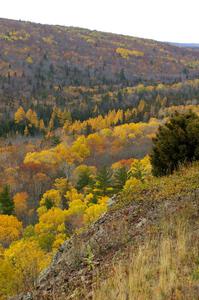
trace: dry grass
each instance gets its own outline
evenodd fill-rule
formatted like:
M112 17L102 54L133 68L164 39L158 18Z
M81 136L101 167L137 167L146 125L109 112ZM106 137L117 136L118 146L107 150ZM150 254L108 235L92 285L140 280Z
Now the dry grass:
M102 283L98 277L97 286L93 293L93 300L161 300L176 299L183 300L188 299L192 300L199 299L197 287L199 283L199 276L194 276L198 266L199 237L197 231L192 229L192 221L185 215L171 221L166 220L162 223L160 230L161 234L155 236L147 241L135 251L131 253L129 258L112 267L111 277Z

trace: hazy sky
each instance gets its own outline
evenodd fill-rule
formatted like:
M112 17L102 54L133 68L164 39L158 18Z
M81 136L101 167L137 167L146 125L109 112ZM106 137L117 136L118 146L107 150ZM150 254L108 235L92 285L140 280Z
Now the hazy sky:
M108 0L20 0L0 0L0 17L5 18L26 20L36 22L50 24L55 24L71 26L75 26L104 31L125 34L142 37L151 38L164 41L189 42L199 43L199 0Z

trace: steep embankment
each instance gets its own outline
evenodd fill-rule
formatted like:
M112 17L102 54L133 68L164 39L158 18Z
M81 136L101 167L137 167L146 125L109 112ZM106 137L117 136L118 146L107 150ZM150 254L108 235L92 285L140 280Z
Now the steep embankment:
M169 247L165 254L172 257L176 257L175 249L179 250L180 263L175 264L175 269L172 269L174 264L168 265L165 257L160 254L161 268L155 270L153 274L146 275L146 283L152 278L155 286L146 287L150 290L145 290L145 297L160 292L162 299L198 299L198 284L199 277L198 272L199 210L199 163L190 167L182 169L174 175L157 179L152 178L150 182L131 190L124 192L113 205L108 213L87 230L65 242L56 255L50 267L40 277L33 292L25 296L21 296L17 299L84 299L114 299L121 299L121 291L117 291L117 295L113 293L111 289L115 291L113 282L99 292L93 294L93 288L102 284L104 278L114 276L117 271L116 266L120 260L125 264L132 253L136 255L138 249L148 241L159 241L163 235L165 228L168 228L166 241L173 241L171 245L175 243L177 248ZM175 224L182 224L183 219L184 228L190 228L188 236L186 240L174 230ZM120 287L128 299L144 299L133 297L129 292L129 276L127 285ZM159 290L155 290L159 282ZM152 267L155 263L155 258L152 262ZM162 273L164 273L164 281L162 277ZM167 274L170 276L168 281ZM141 293L140 288L137 292ZM115 288L118 288L117 282Z

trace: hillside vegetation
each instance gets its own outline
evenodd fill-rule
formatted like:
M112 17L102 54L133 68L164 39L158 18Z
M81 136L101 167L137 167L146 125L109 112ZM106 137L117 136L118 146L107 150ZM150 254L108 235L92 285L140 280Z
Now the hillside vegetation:
M23 300L122 299L157 300L197 299L198 287L198 244L199 154L199 62L199 50L179 47L154 41L69 27L43 25L25 22L0 19L0 300L6 300L11 298ZM169 173L173 175L156 178Z
M27 111L30 107L39 114L39 118L43 118L46 125L49 121L54 106L68 110L74 119L83 119L105 113L112 109L137 107L142 98L149 104L154 101L159 93L164 97L173 98L173 93L177 93L180 87L185 94L188 87L184 80L197 78L199 73L199 49L183 48L156 41L88 30L79 28L43 25L19 21L0 19L0 108L1 118L4 122L12 119L14 113L21 104ZM198 90L194 86L191 90L190 95L184 94L183 100L180 96L181 105L183 101L197 98ZM157 84L174 84L182 81L182 86L165 86ZM125 87L139 86L134 89L125 89ZM143 87L148 85L148 89Z
M37 287L33 292L31 299L50 299L54 293L56 299L161 299L198 299L199 266L198 261L199 238L198 233L199 205L199 163L183 168L175 174L158 179L152 178L148 185L142 185L136 190L132 186L122 193L116 203L110 208L108 213L87 230L71 239L62 246L54 258L53 263L38 280ZM26 299L22 296L16 299Z

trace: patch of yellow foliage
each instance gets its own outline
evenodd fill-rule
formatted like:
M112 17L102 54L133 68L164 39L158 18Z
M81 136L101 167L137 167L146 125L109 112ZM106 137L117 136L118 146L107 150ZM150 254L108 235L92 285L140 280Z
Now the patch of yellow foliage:
M117 48L116 51L116 53L120 55L122 58L127 59L129 58L129 56L141 57L144 56L144 52L136 50L132 50L124 48Z
M11 296L21 292L21 291L32 290L35 281L39 274L50 262L50 255L45 253L39 246L38 242L34 240L23 240L23 239L12 244L8 249L4 251L2 257L0 257L0 299L8 299L2 296Z
M18 239L20 236L22 232L22 223L14 216L4 215L0 214L0 244L7 246L12 242Z

